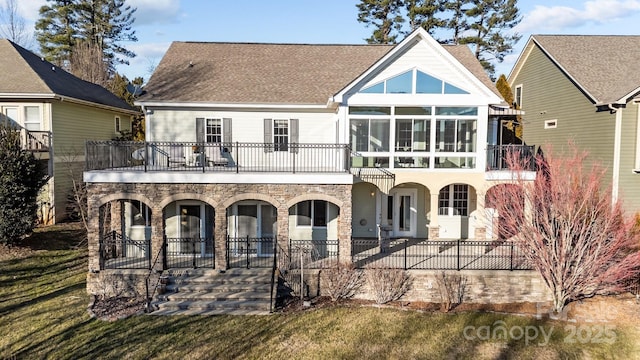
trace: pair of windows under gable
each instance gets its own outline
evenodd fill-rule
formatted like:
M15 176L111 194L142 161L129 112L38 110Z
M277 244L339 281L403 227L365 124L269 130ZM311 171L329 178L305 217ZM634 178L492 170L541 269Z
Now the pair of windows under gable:
M465 90L418 70L413 69L380 82L360 90L360 93L385 94L470 94Z

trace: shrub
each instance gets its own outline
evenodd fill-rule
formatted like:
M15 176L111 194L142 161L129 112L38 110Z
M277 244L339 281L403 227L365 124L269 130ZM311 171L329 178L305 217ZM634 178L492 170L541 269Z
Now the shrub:
M443 271L438 275L435 276L436 281L440 295L441 301L441 310L447 313L458 305L462 303L466 289L467 278L459 274L448 274Z
M47 172L31 152L22 149L19 130L7 123L0 121L0 243L11 245L30 233L36 225L37 217L37 197L40 190L47 181Z
M356 269L353 265L341 263L336 263L335 266L322 270L320 277L320 282L321 288L334 302L340 299L347 299L353 297L361 287L363 283L363 276L362 271Z
M403 270L399 269L373 268L368 268L366 272L366 280L377 304L384 304L398 299L404 295L410 288L412 282L409 273Z

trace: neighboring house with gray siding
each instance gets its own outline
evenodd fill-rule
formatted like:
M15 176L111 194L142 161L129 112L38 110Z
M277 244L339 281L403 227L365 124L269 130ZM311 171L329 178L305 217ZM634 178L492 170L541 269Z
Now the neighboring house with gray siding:
M613 198L621 199L629 213L640 212L640 74L637 70L638 52L640 48L640 36L549 35L532 35L529 40L509 76L508 81L514 92L515 100L525 112L524 119L524 142L541 146L543 151L548 145L559 151L566 149L570 140L589 154L588 159L590 163L599 163L607 169L605 181L612 185Z
M84 151L85 141L89 139L110 139L120 134L116 130L131 129L132 117L138 113L135 109L102 87L82 80L47 61L35 54L6 39L0 39L0 115L4 121L9 121L21 131L25 148L31 150L47 167L51 177L40 197L39 218L44 223L54 223L66 218L67 197L72 190L71 170L77 177L80 182L84 164Z

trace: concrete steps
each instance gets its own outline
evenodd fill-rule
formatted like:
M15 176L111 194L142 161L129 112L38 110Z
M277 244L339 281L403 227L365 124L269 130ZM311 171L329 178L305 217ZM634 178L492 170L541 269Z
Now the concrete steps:
M166 279L163 293L156 295L152 304L155 311L151 312L152 315L258 315L269 314L271 306L271 269L233 269L222 272L216 270L190 269L172 269L164 273Z

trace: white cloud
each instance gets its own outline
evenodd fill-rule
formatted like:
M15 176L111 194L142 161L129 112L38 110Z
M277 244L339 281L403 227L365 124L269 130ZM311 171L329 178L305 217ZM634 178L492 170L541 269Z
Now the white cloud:
M134 25L141 25L160 24L175 23L181 15L180 8L180 0L128 0L127 4L137 9L134 15L136 19Z
M631 16L640 11L640 0L593 0L584 2L584 8L580 9L564 6L535 6L533 10L523 16L523 20L514 30L521 33L534 32L538 32L546 30L559 30L583 26L587 23L601 24L610 22L625 17Z

